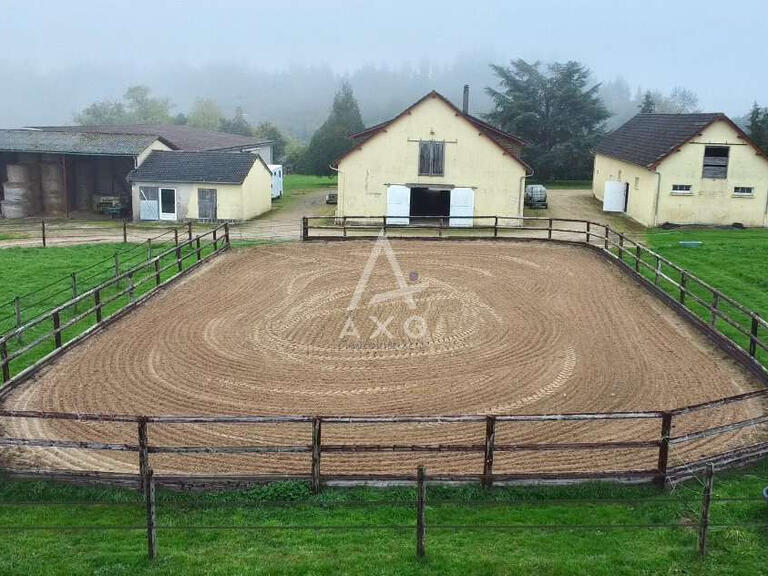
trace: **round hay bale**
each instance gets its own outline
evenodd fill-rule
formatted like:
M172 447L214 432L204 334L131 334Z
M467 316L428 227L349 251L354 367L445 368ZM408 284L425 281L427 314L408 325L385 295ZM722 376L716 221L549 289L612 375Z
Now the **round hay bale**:
M30 191L27 185L23 183L8 182L3 185L4 197L5 200L11 202L30 202Z
M31 214L29 207L29 203L25 202L11 201L5 200L0 203L0 208L4 217L7 218L22 218L30 216Z
M48 195L51 193L55 193L60 194L64 187L62 166L57 163L50 163L46 162L40 164L41 186L44 195Z
M30 181L30 165L22 164L6 164L7 180L10 183L25 183Z

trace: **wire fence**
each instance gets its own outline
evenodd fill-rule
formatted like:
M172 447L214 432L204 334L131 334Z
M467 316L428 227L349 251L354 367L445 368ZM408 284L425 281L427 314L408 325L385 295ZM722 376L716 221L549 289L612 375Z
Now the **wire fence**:
M34 514L13 524L0 525L0 531L11 535L41 532L61 534L98 531L145 532L147 557L153 561L158 554L158 533L242 531L277 532L393 532L411 535L416 558L427 556L429 541L442 538L444 533L493 532L590 532L598 535L619 531L668 531L687 534L700 557L707 556L713 532L725 530L763 530L768 528L764 501L759 495L739 497L721 496L716 493L714 467L709 467L698 480L697 488L679 484L671 493L645 497L551 497L537 492L513 494L488 490L471 498L446 497L444 489L431 487L433 479L422 465L409 478L416 488L389 494L383 491L380 498L315 500L206 500L205 496L178 498L178 494L158 492L153 470L148 467L134 483L143 495L126 501L0 501L0 509L30 510L63 508L67 510L67 523L39 523L39 516ZM92 523L93 512L88 513L88 523L78 523L77 517L81 510L94 510L110 513L117 511L124 520L121 524ZM530 516L554 518L552 522L530 522ZM261 522L248 521L257 509Z

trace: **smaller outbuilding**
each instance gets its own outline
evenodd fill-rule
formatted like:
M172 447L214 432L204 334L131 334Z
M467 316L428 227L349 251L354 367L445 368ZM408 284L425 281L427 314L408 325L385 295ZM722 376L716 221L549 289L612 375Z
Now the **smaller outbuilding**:
M271 206L273 173L261 157L253 153L223 152L156 151L151 153L141 165L128 175L132 190L132 204L134 220L159 220L172 221L195 220L213 221L228 220L247 220L268 211Z
M725 225L739 224L754 227L768 226L768 158L731 119L721 113L693 113L689 114L639 114L605 138L596 149L593 178L593 192L595 197L604 202L604 210L623 212L645 226L657 226L665 223L682 224Z

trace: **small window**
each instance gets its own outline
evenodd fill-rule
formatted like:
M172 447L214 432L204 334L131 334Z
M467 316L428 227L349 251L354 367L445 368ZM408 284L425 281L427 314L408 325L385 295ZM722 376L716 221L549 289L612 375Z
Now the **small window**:
M692 194L692 185L673 184L672 187L672 193L679 195L688 195Z
M720 146L707 146L705 149L703 169L703 177L713 179L726 179L728 170L729 147Z
M745 196L753 196L754 194L754 188L752 187L742 187L736 186L738 187L734 187L734 195Z
M444 147L445 143L440 141L420 141L419 168L419 175L426 176L442 176L444 173Z

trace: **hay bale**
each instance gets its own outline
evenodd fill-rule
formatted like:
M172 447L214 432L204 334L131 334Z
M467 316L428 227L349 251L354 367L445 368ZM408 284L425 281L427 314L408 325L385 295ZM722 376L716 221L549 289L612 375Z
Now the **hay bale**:
M7 176L8 183L26 183L30 181L30 165L24 164L7 164L6 166Z
M28 202L12 201L5 200L0 203L0 209L4 218L23 218L31 215Z

